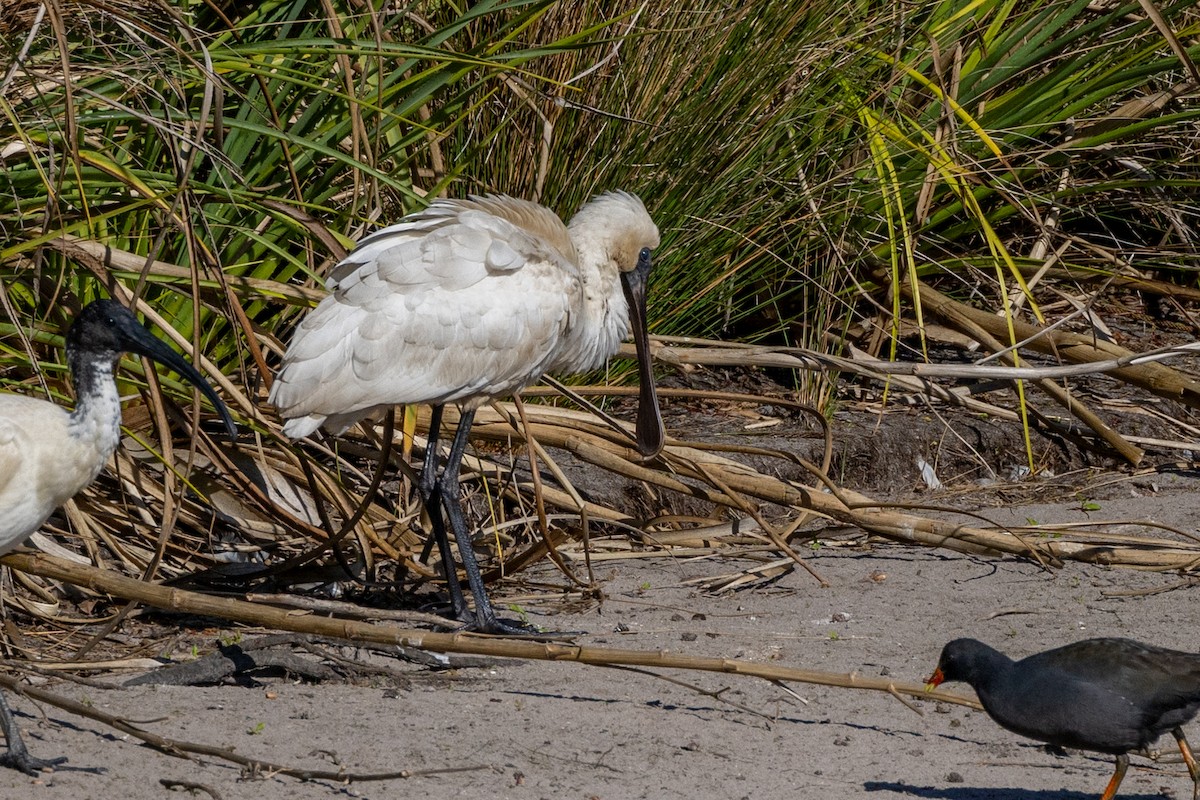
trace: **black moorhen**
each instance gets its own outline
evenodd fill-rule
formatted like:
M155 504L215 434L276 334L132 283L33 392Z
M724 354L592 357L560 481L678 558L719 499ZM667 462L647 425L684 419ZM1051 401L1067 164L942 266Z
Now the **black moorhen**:
M978 640L963 638L946 643L927 688L931 690L946 680L970 683L988 714L1003 728L1053 745L1116 754L1116 769L1100 800L1113 799L1129 765L1128 752L1146 747L1163 733L1170 731L1177 741L1194 783L1193 799L1200 797L1200 772L1181 728L1200 711L1200 655L1161 648L1122 638L1098 638L1081 641L1015 661Z

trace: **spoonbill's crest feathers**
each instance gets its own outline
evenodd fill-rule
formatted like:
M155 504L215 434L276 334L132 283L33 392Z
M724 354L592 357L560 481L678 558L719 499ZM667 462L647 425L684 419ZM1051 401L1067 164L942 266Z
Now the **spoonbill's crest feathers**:
M609 192L590 201L566 226L549 208L500 194L434 202L427 208L366 237L329 275L330 294L298 326L269 398L285 418L284 434L299 439L322 425L337 434L364 416L400 403L442 404L454 401L469 409L519 390L552 369L586 370L600 366L629 331L629 308L617 276L634 269L643 250L657 246L660 236L640 199L625 192Z
M569 223L568 232L576 242L586 242L607 252L610 259L615 262L621 272L630 272L637 266L641 250L657 248L660 242L659 232L639 197L623 191L612 191L600 195L579 210Z

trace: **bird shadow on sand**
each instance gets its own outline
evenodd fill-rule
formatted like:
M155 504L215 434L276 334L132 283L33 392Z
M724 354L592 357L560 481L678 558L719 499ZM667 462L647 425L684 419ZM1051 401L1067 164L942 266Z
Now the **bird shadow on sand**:
M884 791L933 800L1095 800L1097 795L1093 793L1047 789L1036 790L1016 787L916 786L895 782L867 781L862 785L866 792ZM1120 796L1125 800L1137 798L1162 800L1163 795L1158 793L1133 795L1124 793Z

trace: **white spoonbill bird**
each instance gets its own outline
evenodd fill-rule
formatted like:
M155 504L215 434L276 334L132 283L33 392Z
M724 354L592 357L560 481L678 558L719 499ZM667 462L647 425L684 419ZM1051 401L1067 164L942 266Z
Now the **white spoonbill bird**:
M433 410L420 490L439 549L457 619L485 632L529 632L497 618L487 597L460 502L459 470L476 408L494 399L513 394L548 372L584 371L601 366L631 329L638 354L641 389L636 438L639 451L648 458L662 449L664 433L654 388L646 326L645 297L653 250L659 243L659 232L640 199L623 191L603 193L583 206L566 226L549 208L500 194L433 202L429 207L365 238L330 274L328 295L298 326L269 397L284 418L284 434L299 439L323 426L336 435L363 418L397 404L431 404ZM437 475L439 431L443 406L451 402L460 406L460 420L441 476ZM445 509L476 605L473 616L460 589L441 509Z
M105 466L120 440L120 401L113 371L123 351L135 353L158 361L188 379L215 405L232 439L237 431L224 403L191 365L148 331L118 302L100 299L85 306L66 334L66 355L76 396L76 407L71 413L51 402L10 393L0 393L0 554L10 551L38 529L56 508L91 483ZM32 757L25 747L4 697L0 692L0 723L9 746L0 763L31 774L66 759L43 760Z

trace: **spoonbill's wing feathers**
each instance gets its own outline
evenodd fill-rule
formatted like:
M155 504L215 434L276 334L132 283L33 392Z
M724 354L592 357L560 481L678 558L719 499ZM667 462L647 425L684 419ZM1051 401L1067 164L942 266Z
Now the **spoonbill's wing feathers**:
M546 258L573 268L576 252L564 224L548 209L537 204L504 196L490 196L466 200L439 200L423 211L406 217L404 221L379 230L362 240L350 254L331 271L327 286L330 291L343 291L374 274L396 286L418 286L436 282L448 288L458 285L470 285L482 269L501 271L518 270L528 261Z
M568 309L582 292L577 269L554 242L519 224L526 206L541 207L514 200L516 222L495 212L508 206L490 197L483 201L445 201L369 237L333 271L330 283L334 291L299 325L270 399L292 423L284 429L291 435L305 435L331 416L330 424L342 428L375 409L401 403L440 403L505 395L538 378L551 361L555 347L568 322ZM564 225L548 212L534 216L546 226L545 215L554 220L568 245Z

